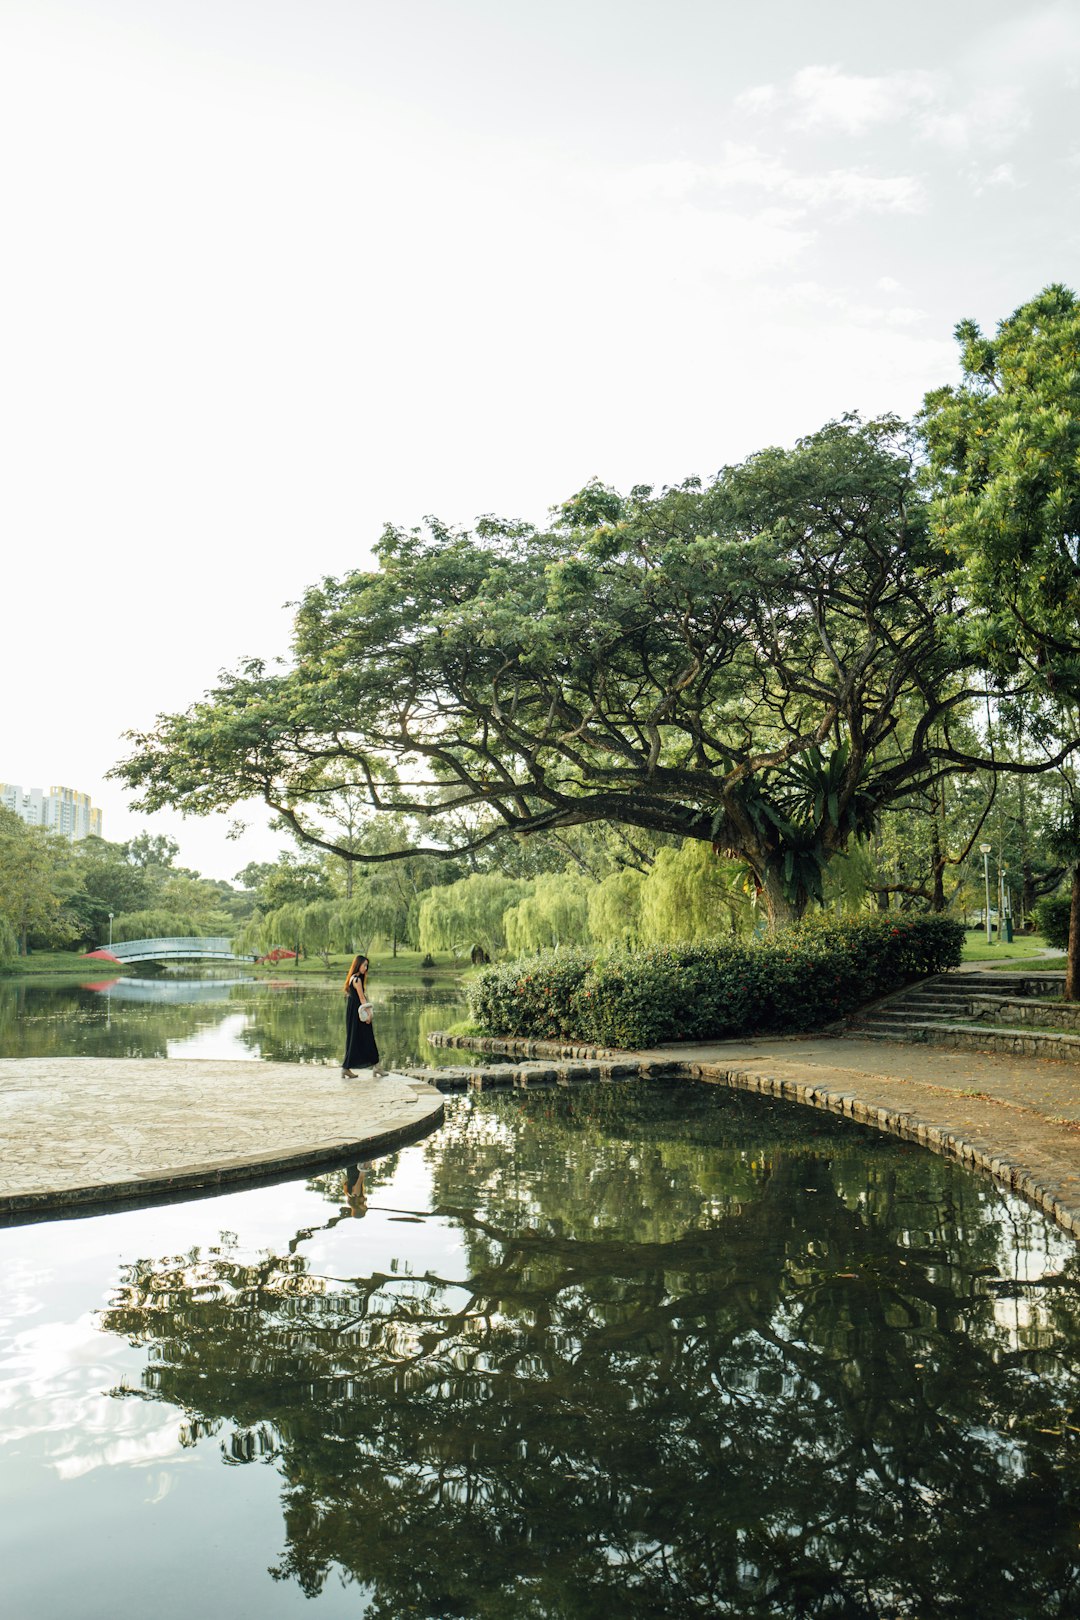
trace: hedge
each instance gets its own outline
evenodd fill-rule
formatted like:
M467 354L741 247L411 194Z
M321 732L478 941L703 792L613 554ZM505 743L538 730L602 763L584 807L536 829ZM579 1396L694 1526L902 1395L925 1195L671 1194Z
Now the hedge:
M1044 898L1038 902L1035 913L1037 929L1045 938L1049 946L1062 950L1068 950L1071 908L1071 893L1065 893Z
M813 920L760 942L693 944L599 954L583 950L551 951L481 970L469 988L470 1015L484 1030L497 1035L585 1041L631 1049L677 1040L704 1040L755 1033L813 1030L922 975L959 965L966 930L958 920L938 915L909 917L882 914L857 921Z

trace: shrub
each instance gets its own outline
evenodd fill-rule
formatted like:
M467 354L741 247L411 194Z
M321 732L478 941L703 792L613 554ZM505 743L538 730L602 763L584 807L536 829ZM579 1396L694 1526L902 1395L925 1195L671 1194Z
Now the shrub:
M1063 950L1068 949L1071 906L1071 894L1067 893L1042 898L1036 906L1036 920L1038 931L1044 936L1049 946Z
M551 952L481 971L469 989L471 1017L492 1033L533 1038L582 1039L631 1049L674 1040L709 1040L753 1032L783 1032L814 1029L917 977L959 965L964 938L962 923L939 915L910 917L885 914L858 920L814 919L757 944L730 942L658 947L593 956L581 951Z
M496 1033L535 1038L573 1038L573 1015L576 993L590 966L589 954L576 950L545 951L511 963L483 968L469 986L467 994L471 1017L486 1029Z

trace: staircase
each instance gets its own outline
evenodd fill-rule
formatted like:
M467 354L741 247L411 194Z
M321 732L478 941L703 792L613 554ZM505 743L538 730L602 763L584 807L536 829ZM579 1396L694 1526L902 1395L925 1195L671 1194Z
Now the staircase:
M953 972L923 981L862 1010L847 1019L845 1032L853 1036L905 1042L928 1042L969 1049L1006 1051L1024 1055L1080 1058L1080 1005L1037 999L1061 997L1064 974L972 971Z

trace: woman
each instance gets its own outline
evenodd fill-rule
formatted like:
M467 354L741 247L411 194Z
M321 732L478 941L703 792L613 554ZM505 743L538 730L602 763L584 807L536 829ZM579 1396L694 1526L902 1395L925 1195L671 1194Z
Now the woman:
M372 1007L366 993L366 979L369 963L367 956L358 955L353 958L343 989L346 997L346 1048L341 1072L343 1078L355 1078L357 1068L375 1068L379 1062L379 1054L371 1023Z

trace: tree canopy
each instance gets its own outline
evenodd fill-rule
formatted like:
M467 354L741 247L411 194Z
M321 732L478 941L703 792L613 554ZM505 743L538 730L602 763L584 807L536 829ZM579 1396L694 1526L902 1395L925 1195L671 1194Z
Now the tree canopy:
M995 338L985 337L974 320L961 321L956 328L963 368L962 383L928 394L921 420L936 488L932 511L933 529L948 553L964 564L963 592L973 611L964 620L965 634L988 664L1012 670L1021 660L1039 675L1050 693L1080 699L1080 305L1071 290L1054 284L999 324Z
M547 530L485 518L471 531L386 529L378 546L378 569L325 580L306 593L296 615L293 667L277 672L248 661L184 714L162 716L117 769L149 810L170 804L198 813L261 798L297 836L355 861L381 862L401 852L363 849L334 835L333 806L360 790L372 810L423 819L430 853L473 852L500 837L605 822L707 843L745 863L776 921L821 895L824 867L887 806L976 761L949 729L980 683L965 688L957 645L940 632L956 606L942 545L929 528L911 442L899 421L845 418L787 450L768 449L702 485L698 479L658 493L639 485L626 498L593 483L561 508Z

